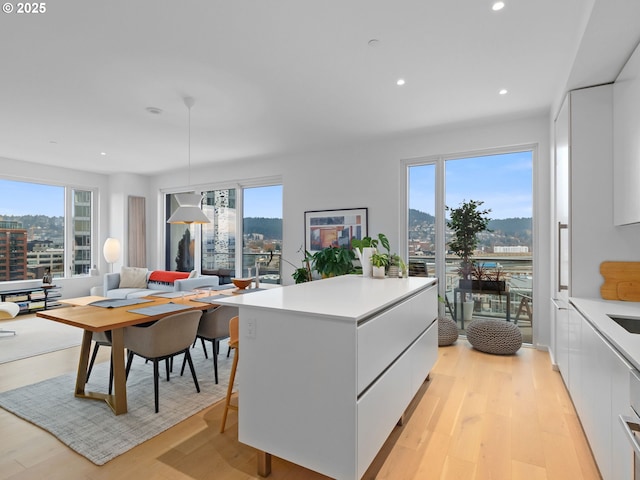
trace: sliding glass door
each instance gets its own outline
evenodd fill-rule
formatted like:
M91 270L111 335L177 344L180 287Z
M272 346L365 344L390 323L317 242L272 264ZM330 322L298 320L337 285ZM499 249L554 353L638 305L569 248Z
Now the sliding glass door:
M444 315L455 319L462 334L469 321L478 318L490 318L513 322L520 327L526 342L532 342L533 306L533 150L527 150L463 157L437 157L408 165L408 209L407 234L410 265L425 263L428 276L438 276ZM485 280L496 279L503 282L504 289L492 291L480 288L464 290L460 288L460 258L452 253L448 245L454 234L447 226L448 208L455 208L470 200L482 202L481 209L489 210L489 229L479 234L477 247L472 257L475 275Z

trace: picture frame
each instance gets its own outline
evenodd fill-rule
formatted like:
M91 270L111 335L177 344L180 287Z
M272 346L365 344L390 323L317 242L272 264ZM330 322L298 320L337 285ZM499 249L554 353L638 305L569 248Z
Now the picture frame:
M368 208L350 208L345 209L305 211L305 249L312 254L329 246L344 247L351 249L351 242L352 238L362 239L367 236L368 226Z

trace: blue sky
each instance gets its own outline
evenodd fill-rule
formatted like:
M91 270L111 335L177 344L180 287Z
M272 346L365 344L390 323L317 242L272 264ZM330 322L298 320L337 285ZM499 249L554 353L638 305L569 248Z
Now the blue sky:
M0 180L0 215L21 215L38 214L50 216L64 216L64 188L60 187L21 182ZM282 218L282 186L276 186L249 188L245 189L244 194L245 215L251 217Z
M244 217L282 218L282 185L251 188L244 188Z
M446 205L453 207L457 206L464 200L484 200L483 208L491 208L490 218L532 217L532 152L521 152L509 154L488 156L469 159L451 160L446 162ZM62 216L64 212L64 189L59 187L12 181L0 180L0 215L15 215L40 214L50 216ZM282 218L282 185L265 187L247 188L244 191L244 215L248 217ZM435 210L435 167L431 165L410 168L410 184L409 203L410 207L432 214Z
M21 182L9 181L0 179L0 215L29 215L64 216L64 188L60 187Z
M447 207L457 207L463 200L477 200L484 201L483 208L492 210L488 217L495 219L515 217L532 217L532 152L519 152L515 153L446 161L445 200ZM434 215L435 210L435 165L410 167L410 184L409 207Z

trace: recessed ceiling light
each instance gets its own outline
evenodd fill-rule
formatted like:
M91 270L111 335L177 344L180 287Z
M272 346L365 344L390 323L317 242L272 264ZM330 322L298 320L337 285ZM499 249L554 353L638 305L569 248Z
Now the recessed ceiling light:
M398 86L402 86L406 83L404 79L400 78L401 79L398 79L396 83Z
M100 154L101 156L105 156L108 154L105 152L101 152Z
M493 3L492 8L493 11L498 11L504 8L505 4L505 3L501 1L496 1L498 2Z
M501 89L499 92L500 95L506 95L508 92L509 91L505 89Z
M149 113L156 115L158 115L162 113L162 109L155 107L147 107L146 110Z

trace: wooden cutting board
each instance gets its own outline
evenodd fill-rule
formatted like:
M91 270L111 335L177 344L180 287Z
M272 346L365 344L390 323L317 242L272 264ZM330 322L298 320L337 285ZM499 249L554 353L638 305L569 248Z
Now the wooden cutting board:
M600 289L602 298L608 300L619 300L640 302L640 262L613 262L607 261L600 264L600 272L604 278L604 282Z

